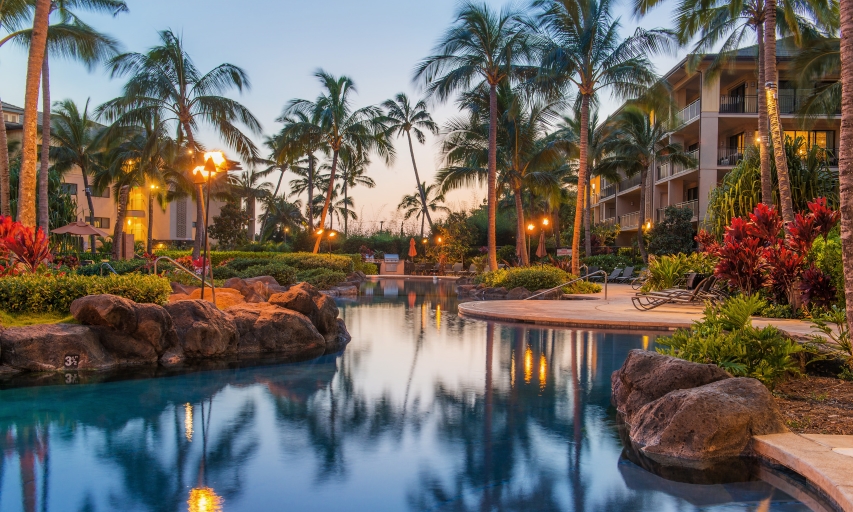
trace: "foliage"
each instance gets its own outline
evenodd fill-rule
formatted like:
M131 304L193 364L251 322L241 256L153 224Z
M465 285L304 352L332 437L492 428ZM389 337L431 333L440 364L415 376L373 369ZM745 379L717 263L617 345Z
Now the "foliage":
M601 292L602 288L600 284L587 281L578 281L562 288L563 292L569 294L589 294ZM572 276L570 273L570 279Z
M713 273L717 258L703 253L694 253L688 254L680 253L675 255L651 257L648 269L648 280L644 283L642 288L643 292L664 290L676 286L686 273L693 272L708 275Z
M509 290L518 287L522 287L534 291L553 288L561 284L573 280L574 276L556 267L549 265L541 266L519 267L506 268L483 273L475 278L475 282L490 287L504 287ZM582 284L579 282L570 288L572 293L596 293L601 290L600 286L593 283Z
M58 313L56 312L45 312L33 313L29 312L17 313L10 313L0 310L0 325L4 328L43 324L72 323L77 322L74 318L65 312Z
M112 294L124 297L139 303L165 304L172 291L168 280L157 276L136 274L100 276L85 276L61 273L57 274L44 273L42 274L28 274L0 279L0 303L5 311L14 312L68 312L72 301L81 297L97 294Z
M216 240L218 245L222 249L231 250L249 241L246 232L249 216L240 206L236 201L229 200L222 207L219 215L213 217L213 222L209 230L209 236Z
M760 160L757 146L747 147L745 157L732 170L725 175L720 186L713 189L710 195L708 209L708 223L711 227L710 231L717 237L723 237L727 226L737 217L746 217L762 201L760 185L761 181ZM805 151L802 139L794 141L786 139L786 150L794 212L802 212L807 210L809 201L816 197L825 197L832 208L838 205L839 193L838 175L829 169L820 149L815 146L802 157L800 153ZM775 159L770 158L771 171L774 194L773 204L778 204L778 182L776 174Z
M594 266L605 271L609 274L616 268L623 268L627 266L635 266L640 264L643 262L629 255L609 254L602 254L600 255L589 256L582 259L582 263L587 265L590 267Z
M661 346L656 350L664 354L699 363L718 365L732 375L756 378L770 388L786 374L798 371L797 363L793 356L804 349L772 325L758 329L751 325L750 317L763 308L767 303L757 295L732 297L720 305L708 305L705 309L703 321L696 321L690 329L678 329L671 337L657 338L656 343Z
M63 179L55 167L51 167L49 174L48 186L49 210L49 222L51 229L63 226L77 220L77 203L74 197L62 190ZM21 159L19 152L17 155L9 159L10 190L16 191L19 187L19 183ZM11 217L16 219L17 213L17 194L12 194L10 203ZM35 200L38 204L38 193Z
M815 352L826 354L830 357L844 361L848 371L853 370L853 340L850 335L845 309L834 306L821 318L812 318L812 326L822 334L812 334L808 346L815 349Z
M29 272L33 272L44 262L52 260L48 238L40 227L36 229L23 225L19 222L12 222L11 217L0 217L0 241L1 251L7 258L12 257L9 261L9 268L20 267Z
M213 277L215 281L220 279L225 280L236 277L240 277L240 273L236 270L228 266L219 266L213 268Z
M297 273L297 281L311 284L319 289L328 289L338 285L346 280L346 276L343 272L322 268L301 271Z
M438 260L438 254L443 254L452 262L462 261L469 251L471 246L474 242L474 232L468 222L468 220L464 213L457 212L453 212L442 222L436 224L435 231L441 240L439 244L435 246L431 246L426 252Z
M144 259L135 259L131 260L110 261L109 265L120 275L126 274L139 271L148 264L148 261ZM77 271L78 275L91 276L96 276L102 274L101 262L97 262L93 264L80 267ZM104 274L109 273L109 270L104 267L103 272ZM161 263L165 269L165 264Z
M681 208L673 206L667 206L664 211L664 220L654 225L649 234L650 239L649 248L651 253L658 256L692 252L694 244L694 229L692 223L693 212L692 208Z
M845 304L844 283L844 279L841 246L840 231L836 228L831 231L826 239L819 237L815 240L807 256L807 261L819 269L825 274L831 278L832 283L836 290L835 303L843 308Z
M252 266L264 265L270 263L272 260L268 258L249 258L244 257L232 259L221 264L214 268L221 268L222 266L230 268L237 272L241 272ZM214 258L211 259L215 261Z
M281 285L289 285L297 283L297 270L283 262L275 261L268 263L259 265L251 266L240 272L238 276L242 278L250 278L264 276L271 276Z
M367 275L378 275L379 271L378 264L368 262L364 262L356 268L356 271L360 271Z
M618 236L621 231L621 226L618 224L599 224L591 227L591 244L595 255L597 250L601 254L606 254L611 251L610 246L614 245Z
M212 264L215 267L229 260L243 259L266 260L270 262L282 262L298 270L305 270L313 268L329 268L347 273L353 272L354 266L352 256L334 254L330 255L324 254L315 254L303 252L293 253L269 252L225 251L211 251L210 256ZM176 260L190 255L191 251L187 250L155 250L156 256L168 256Z

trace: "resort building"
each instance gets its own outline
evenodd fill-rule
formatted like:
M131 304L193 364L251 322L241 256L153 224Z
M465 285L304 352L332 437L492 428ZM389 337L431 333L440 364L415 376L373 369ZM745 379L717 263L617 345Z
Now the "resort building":
M705 56L694 72L688 72L688 56L663 76L671 88L672 99L679 109L677 116L679 126L668 135L671 142L680 143L694 158L698 165L688 167L677 165L659 164L650 170L646 205L640 205L639 175L612 184L603 179L593 178L591 188L591 206L595 223L620 224L621 231L616 244L630 245L641 227L651 225L663 218L663 208L674 205L693 209L696 227L706 218L709 194L744 156L747 147L755 144L758 134L757 81L757 46L740 49L729 66L718 74L707 74L708 68L716 55ZM810 119L806 127L796 113L811 91L798 88L790 66L794 50L787 40L780 40L778 47L778 99L783 129L787 138L801 137L809 147L818 146L825 149L829 166L838 167L837 151L840 117L822 117ZM837 77L826 77L827 81L838 81Z
M183 197L167 204L164 211L155 199L153 209L152 237L155 243L178 242L192 243L195 235L196 203L192 197ZM133 234L136 241L147 240L149 201L152 190L135 187L130 192L125 232ZM99 193L93 189L92 198L94 213L94 226L112 235L117 215L117 206L112 188L107 188ZM89 213L81 169L75 166L63 176L63 189L75 199L77 207L77 220L89 222ZM24 111L19 107L4 102L2 106L4 120L9 141L13 144L21 140L23 127L22 123ZM210 207L210 219L219 214L221 207L224 203L211 198ZM39 126L41 126L41 113L39 113ZM13 147L13 151L20 150ZM91 185L91 175L89 179Z

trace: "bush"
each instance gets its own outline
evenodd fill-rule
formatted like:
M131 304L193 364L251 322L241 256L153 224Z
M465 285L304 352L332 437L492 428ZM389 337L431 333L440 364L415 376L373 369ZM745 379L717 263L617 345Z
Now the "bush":
M280 262L276 261L267 264L257 265L249 267L237 275L242 278L250 278L262 276L272 276L281 285L289 285L297 283L297 271L292 267Z
M148 263L149 260L141 259L111 261L107 263L120 275L122 275L138 271ZM101 275L102 271L101 266L101 261L93 264L80 267L77 271L78 275L89 276L96 276ZM103 275L110 273L108 268L104 265L103 270Z
M228 266L213 267L213 276L214 280L226 280L235 277L239 277L239 272L233 268Z
M662 346L656 350L664 354L699 363L716 364L733 375L756 378L771 389L778 380L788 373L799 371L793 355L803 350L799 345L773 326L758 329L751 325L751 316L763 308L767 303L757 295L732 297L720 305L710 305L706 307L704 320L697 322L690 329L679 329L670 337L657 338L656 343Z
M834 228L829 234L826 240L820 237L815 240L806 260L813 263L817 268L830 277L832 283L836 289L836 303L843 310L846 303L844 291L844 281L841 246L840 232L838 228Z
M378 275L379 271L379 266L374 263L365 262L360 265L360 268L355 270L360 270L366 275Z
M664 211L664 219L653 227L649 234L649 252L656 255L668 255L692 252L694 247L694 229L692 224L693 208L681 208L673 206L667 206Z
M346 276L343 272L327 269L318 268L318 269L305 270L297 273L297 280L300 282L306 282L320 289L328 289L338 285L346 280Z
M584 294L599 293L602 289L601 285L592 282L586 281L579 281L563 288L563 292L569 294ZM574 276L570 276L570 278Z
M674 287L683 278L686 273L693 272L708 275L713 274L716 258L703 253L692 253L688 255L681 253L677 255L654 257L650 260L648 270L649 277L642 287L643 292L663 290Z
M353 272L354 266L353 257L349 255L325 254L314 254L306 252L293 253L271 252L223 251L211 251L210 255L211 263L215 267L229 260L245 259L258 260L266 260L265 263L280 262L299 270L305 270L315 268L329 268L347 273ZM156 256L168 256L176 260L191 254L190 250L180 251L168 250L164 251L156 251Z
M264 258L236 258L226 262L224 266L229 268L237 272L241 272L253 266L264 265L269 264L272 260ZM220 268L222 267L214 267L214 269Z
M71 302L80 297L97 294L114 294L141 303L165 304L171 292L169 280L157 276L136 274L100 276L38 274L28 274L15 277L7 277L0 279L0 302L3 310L10 312L69 312Z
M601 254L603 255L598 255L582 258L581 262L591 267L595 266L609 274L616 268L623 268L627 266L636 266L642 264L642 260L638 260L630 256L611 254Z
M475 282L491 287L504 287L509 290L518 287L523 287L531 291L553 288L561 284L572 280L574 276L558 268L548 265L541 266L516 267L487 272L476 277ZM600 291L600 286L590 283L583 284L579 282L570 287L572 293L595 293Z

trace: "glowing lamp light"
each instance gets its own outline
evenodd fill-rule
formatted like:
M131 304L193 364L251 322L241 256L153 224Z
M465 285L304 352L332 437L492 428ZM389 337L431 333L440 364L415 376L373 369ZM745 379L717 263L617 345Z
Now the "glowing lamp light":
M548 218L544 218L542 222L542 223L544 226L548 226L549 224L549 220Z
M191 489L188 501L188 512L222 512L222 498L215 494L213 489L205 487Z
M323 229L320 229L316 231L317 236L318 235L322 235L324 231Z
M331 238L336 236L336 232L332 231L331 230L327 236Z
M204 161L212 160L214 165L218 168L222 166L226 161L224 154L220 151L213 151L204 153Z
M540 389L544 389L546 384L547 376L547 361L544 354L540 355L539 374L539 379Z
M131 226L132 224L132 222L129 218L127 221L128 226Z
M442 243L442 238L440 237L438 237L437 240L438 243Z
M534 224L530 223L527 227L528 231L532 231L535 227Z
M645 229L651 229L652 226L651 221L647 221L646 226L645 224Z
M423 244L427 244L428 243L428 239L424 238L422 241Z

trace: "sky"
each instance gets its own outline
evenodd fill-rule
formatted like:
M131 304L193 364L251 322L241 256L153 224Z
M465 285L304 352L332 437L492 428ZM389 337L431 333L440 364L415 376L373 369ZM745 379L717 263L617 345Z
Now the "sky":
M403 91L413 99L422 97L422 90L412 82L413 68L425 57L452 22L458 0L241 0L127 0L130 12L115 17L83 12L78 13L83 20L119 40L124 51L144 51L158 43L158 31L169 28L182 35L186 49L202 73L224 62L240 66L250 75L251 90L227 95L244 103L262 124L264 136L278 131L282 126L275 121L285 104L293 98L316 99L320 84L312 74L320 68L335 75L346 75L354 80L358 93L355 104L359 107L379 103ZM405 139L396 140L397 158L390 166L375 157L368 173L377 182L374 189L355 188L352 192L363 229L371 231L381 222L400 222L396 207L403 195L415 192L415 181ZM51 96L54 101L70 98L81 104L89 100L92 108L121 94L122 78L110 79L103 67L89 72L79 63L51 60ZM7 103L23 106L27 55L20 47L7 46L0 48L0 94ZM441 163L436 137L429 137L425 144L414 147L421 179L431 183ZM634 20L626 4L616 6L626 36L639 25L651 29L671 20L670 6L665 3L641 21ZM448 194L447 205L454 209L472 207L485 197L485 189L467 189ZM453 103L429 106L439 125L459 113ZM660 56L653 60L659 74L667 71L680 59L676 56ZM210 130L202 130L199 137L209 148L220 147L235 158ZM605 114L619 106L605 94L602 100ZM485 0L497 8L508 4L501 0ZM262 135L252 137L260 146ZM285 183L293 177L287 173Z

